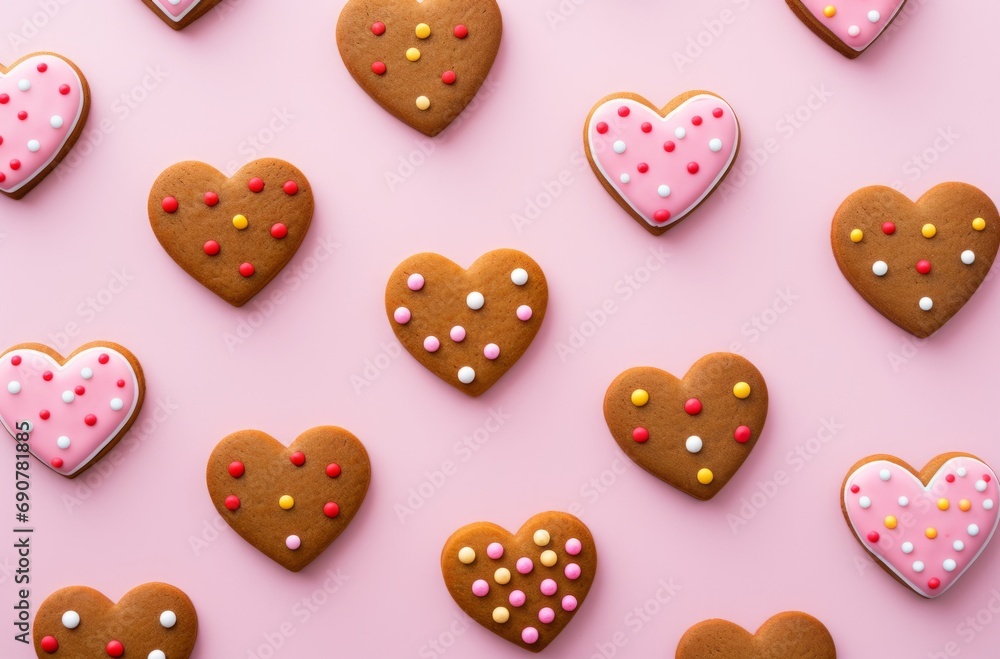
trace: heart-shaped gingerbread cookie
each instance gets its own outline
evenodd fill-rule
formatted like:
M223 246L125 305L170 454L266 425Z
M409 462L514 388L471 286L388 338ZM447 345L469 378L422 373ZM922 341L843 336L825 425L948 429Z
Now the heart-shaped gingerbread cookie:
M829 45L848 58L854 59L867 49L885 30L903 7L907 0L867 0L860 2L853 0L786 0L787 4L801 21L815 34Z
M968 184L952 182L935 186L914 203L892 188L881 186L864 187L847 198L836 212L832 223L831 240L834 254L843 275L869 304L895 324L918 337L927 337L942 327L973 295L989 272L1000 246L1000 216L995 205L985 193Z
M560 512L546 512L533 516L514 535L490 522L474 523L459 529L446 541L441 558L442 575L452 597L467 614L490 631L527 650L539 653L552 642L571 620L586 598L596 574L597 554L593 536L583 522L571 515Z
M314 201L311 187L302 172L285 161L268 158L250 162L229 178L208 164L192 161L179 163L165 170L154 183L148 199L148 216L156 237L170 257L197 281L234 306L242 306L265 287L292 258L304 239L312 220Z
M147 583L132 589L116 604L95 589L79 586L67 587L53 593L42 604L35 618L33 637L36 654L40 658L50 657L72 659L107 657L158 659L188 659L193 652L198 630L197 614L191 600L179 589L165 583Z
M320 555L349 525L361 506L368 489L371 473L368 454L361 442L347 430L332 426L321 426L305 431L288 448L262 431L247 430L234 433L223 439L212 452L207 469L207 484L212 501L222 518L247 542L287 569L298 573Z
M188 26L206 13L222 0L141 0L148 7L165 23L176 30L180 30Z
M52 171L69 152L83 131L90 105L90 91L86 79L75 64L55 53L41 52L25 56L9 67L0 65L0 193L19 200Z
M699 359L681 379L657 368L645 367L632 368L619 375L608 388L604 403L605 418L612 435L625 454L650 473L695 498L706 500L716 495L746 460L757 441L765 423L768 406L768 391L762 374L746 358L730 353L714 353Z
M819 620L802 612L784 612L771 617L753 635L738 625L726 620L716 619L700 622L691 628L682 636L675 655L676 659L836 659L836 648L831 634Z
M606 190L641 226L654 235L662 234L685 218L715 190L732 167L739 150L740 130L734 110L720 97L707 91L690 91L675 98L660 110L642 96L631 93L612 94L599 101L591 111L584 128L585 151L592 168Z
M946 593L977 559L990 541L1000 520L997 474L981 460L969 454L947 453L936 457L919 472L906 463L891 455L873 455L855 464L843 482L841 498L845 519L858 540L869 554L897 580L925 598L935 598Z
M479 396L495 383L525 352L538 332L545 315L548 296L547 282L539 265L524 253L510 249L499 249L483 255L467 270L442 256L431 253L418 254L403 261L392 274L386 288L385 301L386 311L395 334L407 351L435 375L469 395Z
M456 119L471 101L485 80L497 55L502 35L502 16L495 0L349 0L342 10L337 27L337 44L347 69L362 89L390 114L428 136L437 135Z
M0 423L41 462L63 476L75 478L106 454L128 432L140 411L144 397L145 383L141 366L133 354L118 344L107 342L94 342L82 346L65 358L44 344L29 343L12 346L0 356Z

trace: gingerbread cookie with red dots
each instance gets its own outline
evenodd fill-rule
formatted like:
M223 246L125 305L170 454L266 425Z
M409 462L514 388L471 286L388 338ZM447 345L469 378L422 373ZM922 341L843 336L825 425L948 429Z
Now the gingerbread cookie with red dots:
M902 9L907 0L801 0L786 0L787 4L801 21L816 35L843 55L851 59L856 58L870 46L880 36Z
M145 383L142 369L136 357L122 346L109 342L93 342L80 347L66 358L44 344L30 343L15 345L0 354L0 423L17 440L19 454L27 451L60 475L75 478L106 454L126 435L139 414L144 399Z
M0 64L0 193L15 199L22 198L56 167L69 152L83 131L90 107L90 90L84 75L74 63L56 53L40 52L23 57L9 67Z
M983 553L1000 523L1000 494L996 472L978 457L963 453L948 453L937 456L919 471L892 455L873 455L855 464L842 484L841 499L845 519L857 539L869 554L898 581L924 598L936 598L948 591Z
M624 453L648 472L680 490L698 499L707 500L715 496L735 474L754 448L765 423L768 407L768 391L763 376L754 365L741 356L730 353L713 353L698 360L681 379L657 368L649 367L632 368L619 375L608 388L604 402L604 415L612 435Z
M676 225L698 207L720 184L736 160L740 143L740 129L734 110L724 99L708 91L689 91L671 100L666 106L659 108L641 96L631 93L612 94L599 101L590 112L584 127L584 145L591 167L606 190L641 226L654 235L660 235Z
M722 619L707 620L694 625L682 636L675 655L675 659L836 659L837 655L835 643L828 629L818 619L795 610L778 614L770 618L753 634L736 624Z
M188 659L193 653L198 631L198 620L194 605L185 593L173 586L162 583L147 583L130 590L116 604L101 593L89 587L73 586L56 591L43 602L34 620L33 641L38 658L90 659L99 657L157 659Z
M996 206L985 193L966 183L950 182L935 186L914 203L895 189L883 186L866 187L850 195L837 210L832 223L831 238L833 252L842 273L864 300L896 325L918 337L927 337L939 329L969 301L989 272L1000 246L1000 219Z
M247 430L234 433L223 439L212 452L207 468L207 485L212 502L224 520L251 545L287 569L297 573L319 556L350 524L366 496L371 476L369 457L362 443L348 431L335 426L321 426L305 431L288 448L262 431Z
M428 136L437 135L459 116L472 100L488 75L498 52L502 33L502 16L494 0L350 0L342 10L337 27L337 44L346 67L362 89L390 114Z
M148 7L165 23L175 30L181 30L200 18L222 0L141 0Z
M483 255L467 270L444 257L433 253L422 253L406 259L393 272L386 287L385 309L395 335L410 354L435 375L468 395L479 396L489 388L521 358L535 337L545 316L548 297L547 281L539 265L524 253L510 249L498 249Z
M195 280L234 306L242 306L263 289L286 265L301 245L310 226L314 210L313 191L303 173L285 161L268 158L250 162L229 178L208 164L192 161L179 163L165 170L154 183L148 199L148 214L154 234L168 255Z
M533 516L514 535L494 523L480 522L465 526L454 533L446 542L441 555L441 568L445 583L452 597L467 614L485 628L522 648L535 652L543 651L570 622L587 597L597 571L597 553L593 536L584 523L574 516L561 512L546 512Z

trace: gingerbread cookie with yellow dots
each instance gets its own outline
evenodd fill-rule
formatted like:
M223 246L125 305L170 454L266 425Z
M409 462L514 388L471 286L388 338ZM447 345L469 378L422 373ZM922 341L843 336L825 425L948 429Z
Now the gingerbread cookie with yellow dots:
M831 239L834 255L842 273L864 300L896 325L920 338L929 336L939 329L967 303L989 272L1000 246L1000 219L996 206L984 192L966 183L950 182L934 186L914 203L895 189L883 186L866 187L850 195L837 210L832 223Z
M520 647L537 653L545 649L569 623L586 598L596 574L597 554L594 539L586 525L574 516L561 512L546 512L533 516L514 535L494 523L478 522L459 529L446 542L441 555L442 574L451 596L468 615L485 628Z
M730 353L713 353L698 360L681 379L657 368L649 367L632 368L619 375L608 388L604 403L605 418L612 435L625 454L650 473L685 493L702 500L712 499L735 474L755 446L765 423L768 407L768 392L763 376L754 365L741 356Z
M502 19L500 9L494 0L349 0L342 11L337 26L337 43L345 65L360 87L389 113L427 136L437 135L456 119L471 101L485 80L497 55L502 35Z

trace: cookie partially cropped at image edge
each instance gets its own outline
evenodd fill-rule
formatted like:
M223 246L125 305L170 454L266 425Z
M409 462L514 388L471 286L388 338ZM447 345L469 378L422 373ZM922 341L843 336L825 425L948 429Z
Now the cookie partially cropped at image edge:
M272 280L292 258L304 240L315 210L312 189L303 173L289 163L272 157L250 162L229 178L208 164L194 161L183 162L166 169L153 184L148 200L148 214L154 234L168 255L189 275L228 303L238 307L246 303Z
M604 402L604 415L611 434L623 452L645 470L683 492L701 500L711 499L727 484L747 458L757 442L767 417L768 391L763 376L754 365L741 356L730 353L713 353L699 359L681 379L663 370L652 367L636 367L623 372L609 385Z
M40 52L24 56L8 67L0 64L0 193L19 200L52 172L69 152L83 131L90 108L90 90L84 75L74 63L56 53Z
M304 431L288 448L266 433L256 430L239 431L224 438L213 450L206 471L207 485L212 502L225 522L251 545L290 571L298 572L318 557L350 524L365 498L371 478L371 469L368 453L358 438L341 427L321 426Z
M175 30L180 30L186 27L201 17L218 4L222 0L141 0L148 7L165 23Z
M386 312L395 335L410 354L435 375L470 396L479 396L488 389L521 358L535 337L544 319L548 298L547 281L539 265L525 253L510 249L499 249L484 254L467 270L444 257L433 253L418 254L403 261L390 276L385 293Z
M999 518L997 476L992 468L975 456L963 453L947 453L935 457L920 472L892 455L873 455L855 464L845 478L841 493L841 503L846 521L857 539L872 558L897 580L924 598L936 598L948 591L985 550L996 530Z
M694 90L677 96L661 109L635 93L618 93L605 97L592 108L584 127L585 150L593 171L607 191L641 226L654 235L659 235L674 227L697 208L721 183L732 167L739 151L740 127L733 108L721 97L711 92Z
M53 593L42 603L34 620L33 641L38 658L92 659L101 657L155 659L188 659L193 653L198 631L198 620L194 605L185 593L173 586L162 583L147 583L130 590L116 604L93 588L78 586L67 587Z
M140 412L145 394L145 382L142 369L136 357L121 345L109 342L93 342L81 346L67 357L43 344L27 343L12 346L0 355L0 423L21 444L26 443L31 454L54 471L69 478L77 477L112 449L128 432Z
M814 34L843 55L851 59L856 58L870 46L888 27L905 5L906 0L867 0L861 3L854 0L786 0L788 5L796 15Z
M533 652L541 652L564 630L586 598L596 574L597 556L594 538L585 524L574 516L561 512L546 512L533 516L514 534L490 522L473 523L459 529L446 542L441 555L442 575L450 594L463 611L479 624L508 641Z
M701 622L692 627L682 636L675 655L676 659L836 659L837 655L834 641L828 629L816 618L802 612L784 612L771 617L753 634L736 624L722 619L714 619Z
M502 33L501 10L493 0L349 0L341 12L336 31L337 44L346 67L359 86L385 110L408 125L429 136L437 135L456 119L473 99L487 77L499 50Z
M901 328L920 338L929 336L939 329L969 301L989 272L1000 246L1000 216L995 205L984 192L966 183L950 182L934 186L914 203L895 189L884 186L866 187L850 195L837 210L832 223L831 240L834 256L843 275L870 306Z

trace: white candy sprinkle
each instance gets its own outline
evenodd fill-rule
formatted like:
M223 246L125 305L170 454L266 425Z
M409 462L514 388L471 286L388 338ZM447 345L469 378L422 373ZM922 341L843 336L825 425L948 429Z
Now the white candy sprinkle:
M904 554L911 554L914 549L914 545L910 542L905 542L901 545L901 549Z
M72 403L75 399L75 395L73 391L68 390L63 392L61 397L64 403Z
M881 18L880 13L876 10L872 10L868 12L868 20L872 23L878 23Z
M982 493L987 489L987 485L986 481L980 479L976 481L975 486L976 491Z
M81 371L80 375L84 380L88 380L93 377L93 373L92 369L88 367L84 367Z
M982 504L983 508L986 510L992 510L994 506L994 501L991 499L985 499Z
M659 186L657 191L659 196L663 198L668 197L671 193L671 189L666 185L664 184Z
M119 411L123 409L123 403L122 399L118 398L113 398L110 402L110 408L114 411Z
M21 79L17 85L19 90L23 92L30 90L31 84L29 80L25 79Z
M902 507L906 507L909 503L908 497L902 496L898 498L898 505Z
M919 573L923 572L925 567L923 561L916 561L912 564L912 568L914 572Z
M860 28L856 25L853 25L848 28L848 35L852 37L858 37L861 32Z
M527 282L529 277L527 271L521 268L517 268L511 272L511 279L514 284L520 286L524 286Z
M65 612L62 617L62 623L65 628L70 629L75 629L80 623L80 615L75 611L70 610Z
M956 540L953 544L953 549L956 551L963 551L965 547L964 543L960 540Z
M930 311L933 307L933 301L928 297L922 297L919 301L919 306L921 310L926 311Z
M674 132L676 139L684 139L686 136L686 131L684 127L677 127Z
M467 306L473 310L479 310L485 305L485 297L479 292L474 291L467 295Z
M174 627L177 621L177 615L172 611L168 610L161 613L160 619L159 619L161 626L168 629Z
M630 182L630 175L626 173L622 173L624 174L621 174L620 179L621 183L626 184Z
M624 153L626 149L626 145L624 141L620 140L613 143L613 149L615 153L620 154Z
M866 496L862 496L859 500L859 506L863 509L867 509L871 506L871 502L870 498Z
M690 436L686 441L685 446L687 451L691 453L697 453L701 451L703 446L703 442L700 437L696 436Z
M9 393L14 395L18 394L21 390L21 384L17 381L10 381L7 386L7 389Z
M709 149L713 152L718 152L722 150L723 144L721 140L722 139L714 138L709 141Z
M68 449L71 444L71 440L66 436L60 436L57 440L57 446L61 449Z
M889 469L883 469L879 471L879 476L882 481L889 481L891 477L891 473Z
M961 260L963 264L968 265L972 265L975 261L975 255L973 251L969 250L964 250L961 255Z
M977 524L970 524L967 528L967 532L969 535L974 537L978 535L980 530Z
M472 383L475 379L475 373L474 369L468 366L464 366L459 369L458 374L458 378L460 382L464 384L468 384Z
M960 477L965 477L968 473L965 467L959 467L956 471L957 475Z
M942 565L943 569L947 572L951 572L955 570L957 566L955 559L948 559L944 560Z
M59 129L63 127L64 121L62 117L58 115L53 115L50 119L50 126L55 129Z
M39 151L41 147L40 142L37 140L32 139L27 142L27 148L29 152L35 153Z

